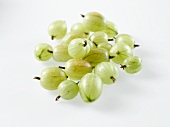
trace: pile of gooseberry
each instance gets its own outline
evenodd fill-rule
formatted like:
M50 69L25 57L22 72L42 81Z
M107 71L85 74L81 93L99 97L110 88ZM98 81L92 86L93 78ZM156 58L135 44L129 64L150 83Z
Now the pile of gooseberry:
M129 74L134 74L141 70L141 65L142 61L138 56L134 56L133 53L134 48L139 47L135 42L134 38L130 35L126 34L119 34L116 26L113 22L108 20L101 14L97 12L90 12L85 15L81 14L82 22L78 22L73 24L69 32L67 32L68 30L66 22L62 20L57 20L51 23L48 28L48 33L52 40L62 40L54 47L47 43L40 43L35 47L34 54L35 58L40 61L46 61L52 58L57 62L65 62L65 65L47 67L41 72L40 76L35 76L34 79L40 80L40 83L43 88L47 90L57 90L56 101L60 98L67 100L75 98L79 92L81 97L84 102L94 102L101 96L102 90L104 84L114 84L118 78L120 69L124 71Z

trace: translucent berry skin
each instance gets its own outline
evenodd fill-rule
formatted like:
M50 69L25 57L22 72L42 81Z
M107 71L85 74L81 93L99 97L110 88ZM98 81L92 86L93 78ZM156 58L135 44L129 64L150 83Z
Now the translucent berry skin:
M88 54L90 50L90 46L88 42L85 40L81 38L75 38L77 39L73 39L68 46L68 51L69 55L73 58L82 58Z
M85 27L86 28L88 28L86 29L93 32L100 31L101 31L105 29L106 25L106 20L104 16L96 12L90 12L86 14L83 19L83 23Z
M96 49L91 49L90 51L83 59L87 61L91 64L92 67L95 67L98 63L102 62L106 62L110 61L108 51L106 49L102 48L94 48Z
M116 43L122 42L125 43L131 47L133 50L135 42L135 41L133 37L127 34L120 34L116 37L115 42Z
M80 31L85 33L89 33L89 31L84 27L83 23L78 22L78 23L73 24L71 28L71 31Z
M52 56L55 61L60 62L65 62L73 58L68 54L68 46L63 44L59 44L61 45L57 45L53 50L53 56Z
M95 67L94 72L96 74L101 78L103 83L106 84L111 84L115 83L116 79L117 80L119 76L119 71L117 66L112 62L102 62L100 63Z
M89 62L86 61L82 59L72 59L68 61L67 61L65 65L65 72L69 79L75 80L79 80L87 73L93 72L92 71L92 67Z
M48 32L52 39L55 38L55 39L59 39L63 38L66 34L67 30L67 26L65 21L61 20L58 20L53 22L49 25L48 30Z
M116 26L113 22L109 21L107 21L106 26L107 27L103 30L108 36L108 38L112 38L116 36L118 34L118 30Z
M118 43L117 42L114 46L113 44L113 47L110 49L109 54L112 58L113 56L112 61L118 64L122 64L124 60L130 56L134 55L133 54L132 49L126 44L122 42Z
M45 68L42 72L40 78L40 83L43 88L49 90L55 90L57 89L59 84L63 81L67 79L67 77L64 71L61 69L57 67L47 67L49 68Z
M61 97L62 98L66 100L70 100L76 97L79 91L78 84L77 85L74 81L70 80L65 80L59 84L57 91L58 93Z
M35 48L34 53L35 58L40 61L45 61L49 60L52 56L52 55L53 54L48 51L53 51L52 47L48 44L46 43L42 43L38 44Z
M105 32L101 31L96 31L98 32L94 32L89 38L89 40L93 42L94 44L98 45L98 44L106 42L107 44L108 40L108 36Z
M97 45L97 48L103 48L107 50L109 52L112 47L113 46L109 43L104 43L106 42L102 43L101 43Z
M125 59L122 65L125 66L124 69L127 73L132 74L136 73L140 71L142 67L142 60L137 56L130 56L132 57L127 57L129 58Z
M68 33L67 33L65 37L63 38L62 43L62 44L69 45L69 44L73 39L80 38L86 38L88 35L88 33L86 33L79 31L72 31Z
M79 86L79 90L81 97L84 102L90 103L96 101L100 96L101 95L103 86L102 81L100 77L93 73L89 73L85 75L84 75L80 81L78 85Z

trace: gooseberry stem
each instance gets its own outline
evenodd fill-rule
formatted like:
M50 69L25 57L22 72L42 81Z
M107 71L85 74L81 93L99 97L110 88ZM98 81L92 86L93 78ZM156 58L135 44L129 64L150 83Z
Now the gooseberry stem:
M113 41L117 38L115 37L108 39L108 41Z
M81 14L80 14L82 18L83 17L84 19L85 15Z
M134 48L139 47L141 45L137 44L134 44Z
M83 44L84 48L87 44L87 42L88 41L84 40L84 46Z
M60 95L56 97L55 101L57 101L62 97Z
M114 41L114 39L112 38L110 39L107 40L109 41Z
M110 77L113 81L113 83L117 80L112 76Z
M55 37L53 36L51 36L51 40L54 40Z
M58 68L65 69L65 67L59 66L60 67Z
M85 35L89 35L89 33L85 32L84 31Z
M32 79L35 79L40 80L41 78L37 76L36 76Z
M120 53L120 51L117 51L116 54L119 55Z
M124 70L126 67L126 65L121 65L120 68L122 68Z
M94 41L93 43L97 48L97 45Z
M52 53L54 52L50 50L46 50L50 53Z
M116 56L109 56L109 59L111 59L115 57Z

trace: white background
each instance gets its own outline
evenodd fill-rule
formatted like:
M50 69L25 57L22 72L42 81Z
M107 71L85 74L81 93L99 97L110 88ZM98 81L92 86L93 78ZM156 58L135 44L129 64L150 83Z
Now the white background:
M64 127L88 127L94 126L104 127L102 126L113 127L170 127L170 41L170 17L169 0L87 0L83 1L77 0L6 0L0 0L0 87L0 126L3 127ZM140 48L134 50L134 54L142 58L143 62L143 68L139 73L132 75L127 74L121 70L119 79L114 85L104 86L102 96L95 102L91 104L84 103L78 95L74 100L66 101L61 99L58 103L54 101L57 95L56 91L50 92L43 89L39 84L39 82L32 79L35 75L39 75L44 67L59 65L53 61L42 63L34 59L33 53L35 45L41 42L46 42L54 46L58 43L50 40L47 31L48 25L53 21L59 19L66 20L69 28L74 23L82 20L79 14L85 14L91 11L97 11L116 24L120 33L127 33L133 36L140 45Z

